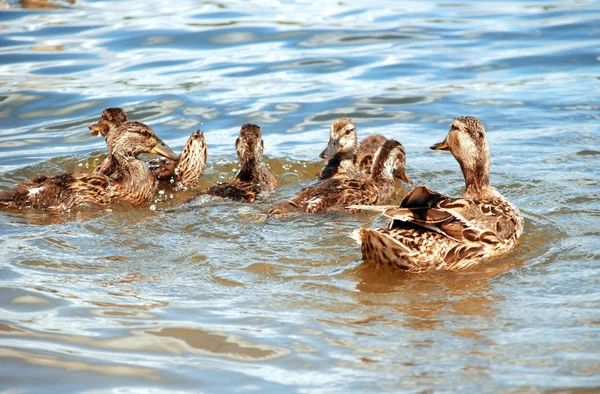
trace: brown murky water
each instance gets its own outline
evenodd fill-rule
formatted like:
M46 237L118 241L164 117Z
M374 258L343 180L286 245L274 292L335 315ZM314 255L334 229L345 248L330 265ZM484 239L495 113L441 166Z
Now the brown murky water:
M208 200L189 208L181 204L199 192L164 190L155 204L134 209L122 206L57 214L41 212L0 212L0 389L13 392L594 392L600 385L599 333L600 153L597 58L599 7L593 2L423 3L262 3L76 1L49 12L14 7L0 11L0 188L5 189L25 178L64 171L90 171L102 157L103 141L90 136L87 128L107 106L123 106L133 119L144 121L178 151L195 128L203 128L209 147L209 163L199 191L236 173L233 142L241 124L252 121L262 125L269 165L279 178L280 188L258 205ZM263 214L274 201L290 196L311 180L322 164L316 157L326 143L330 121L343 114L356 119L360 138L376 132L398 139L406 146L408 175L416 182L453 196L461 194L464 181L452 156L427 149L445 136L453 116L474 115L484 120L492 152L492 183L524 211L526 230L514 253L465 272L418 275L360 265L360 249L348 235L359 226L384 224L381 218L367 214L297 215L274 219Z

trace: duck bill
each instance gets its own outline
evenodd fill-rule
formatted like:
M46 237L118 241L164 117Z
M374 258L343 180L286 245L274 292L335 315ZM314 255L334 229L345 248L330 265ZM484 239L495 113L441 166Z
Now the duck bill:
M97 123L90 125L88 128L93 132L90 134L96 136L100 134L102 129L101 125L98 123Z
M338 145L337 141L330 140L325 150L320 153L319 157L323 159L329 159L335 156L338 152Z
M437 143L431 146L430 149L435 150L444 150L448 151L449 150L449 146L446 141L445 139L443 142Z
M179 156L175 154L173 150L163 142L159 141L152 149L150 153L159 155L167 158L173 160L178 160Z

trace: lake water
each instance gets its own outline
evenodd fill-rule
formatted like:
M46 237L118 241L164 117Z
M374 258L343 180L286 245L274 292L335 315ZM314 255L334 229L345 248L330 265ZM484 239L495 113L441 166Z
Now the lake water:
M194 129L205 130L210 159L200 190L236 174L234 143L241 124L250 122L262 125L268 162L281 181L279 190L259 205L213 201L189 210L176 207L197 192L165 192L154 206L83 211L54 215L37 212L0 212L0 389L7 393L270 392L340 392L591 393L600 388L600 4L592 1L493 1L489 2L303 1L89 1L61 2L52 10L43 0L0 2L0 189L6 189L23 179L66 171L90 171L103 156L106 144L86 129L107 106L123 106L131 118L145 122L178 152ZM383 224L385 220L365 214L300 215L268 220L262 213L275 201L292 195L312 178L323 163L317 158L327 141L330 122L342 114L355 119L360 138L376 132L400 140L407 150L407 173L414 182L453 196L462 194L463 180L457 163L449 153L429 151L428 146L443 139L454 116L475 115L484 121L492 153L492 184L519 207L526 217L526 230L513 254L463 272L416 275L362 266L360 249L348 235L358 226Z

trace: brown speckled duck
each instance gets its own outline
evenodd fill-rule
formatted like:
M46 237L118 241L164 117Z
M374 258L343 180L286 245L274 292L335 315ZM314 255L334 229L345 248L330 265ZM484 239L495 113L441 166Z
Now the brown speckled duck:
M330 136L326 149L318 155L328 161L322 170L315 176L319 179L326 179L350 176L355 178L359 174L356 164L356 157L359 147L355 123L350 118L342 117L335 120L332 125L330 131Z
M113 171L113 177L98 173L91 174L77 173L63 174L51 177L41 176L30 181L23 181L10 190L0 192L0 207L13 208L27 208L57 210L66 210L87 205L103 205L116 202L123 202L135 205L151 201L156 191L156 179L144 162L136 158L141 153L153 153L173 159L177 158L173 151L148 127L138 122L128 122L116 127L114 138L109 139L108 147ZM103 135L109 132L107 124L100 124L97 131Z
M332 125L330 131L330 137L327 147L320 155L321 158L329 160L322 170L315 176L319 179L326 179L340 177L355 177L362 173L366 174L370 173L375 154L387 140L384 136L377 134L366 137L359 144L355 123L349 118L343 117L335 120Z
M403 146L395 140L389 140L378 150L372 167L371 174L355 177L338 177L329 179L315 185L304 188L293 199L283 201L277 204L270 210L268 214L280 214L290 212L305 212L310 213L340 211L353 204L382 204L388 202L395 190L394 177L398 177L406 182L411 182L405 172L405 152Z
M268 169L261 165L261 158L264 148L264 143L261 136L261 130L259 126L252 124L245 124L241 128L239 137L236 140L236 149L241 167L234 181L215 185L204 193L210 195L241 201L254 202L261 192L269 192L274 190L277 185L277 179L270 173Z
M506 253L514 247L523 230L523 219L518 209L490 185L490 154L483 125L476 117L464 116L453 120L449 133L443 142L431 146L435 150L449 150L459 163L465 179L466 188L462 198L449 198L422 186L416 188L404 198L399 207L374 207L354 206L350 208L379 211L392 220L386 229L357 229L353 235L362 245L361 249L364 261L394 266L413 272L423 272L431 270L459 270L475 265L488 258Z
M148 163L151 171L159 181L179 183L185 187L191 187L197 184L201 177L206 164L207 150L204 134L198 130L190 136L185 146L181 155L175 160L167 159L160 159L152 160ZM120 128L121 125L133 123L128 118L124 110L120 108L113 107L105 109L102 114L100 121L89 126L93 135L101 135L109 144L109 140L116 138L119 130L126 130L126 128ZM99 166L93 172L110 176L114 175L115 167L111 157L109 154Z

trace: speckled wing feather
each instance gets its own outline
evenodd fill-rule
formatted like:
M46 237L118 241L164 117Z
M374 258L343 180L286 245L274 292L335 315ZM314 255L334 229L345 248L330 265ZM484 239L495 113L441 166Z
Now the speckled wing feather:
M486 202L477 201L460 198L450 199L438 193L432 192L425 187L420 187L404 198L399 208L386 209L383 214L392 220L388 228L390 230L405 228L407 223L421 227L441 234L463 244L459 246L454 252L460 254L460 259L464 259L463 255L478 252L480 247L473 244L482 245L494 248L510 239L514 234L515 224L509 223L510 209L503 201L497 200Z

